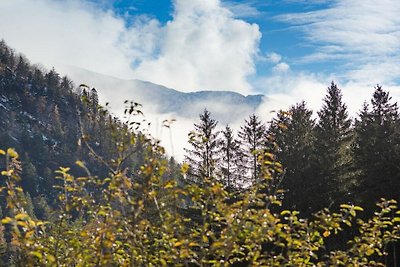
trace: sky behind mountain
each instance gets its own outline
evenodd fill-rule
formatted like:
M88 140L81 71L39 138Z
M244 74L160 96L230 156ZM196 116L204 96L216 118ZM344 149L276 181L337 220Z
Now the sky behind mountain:
M76 66L101 73L127 79L135 78L152 82L183 91L208 90L231 90L245 94L262 93L271 96L270 106L281 108L303 99L311 104L319 102L331 80L335 80L343 90L345 98L353 110L358 110L361 103L369 98L375 84L381 84L395 96L400 95L400 16L400 2L396 0L283 0L279 1L261 0L73 0L0 0L0 38L4 38L12 47L24 53L34 62L41 62L48 67L53 65L62 70L61 64Z

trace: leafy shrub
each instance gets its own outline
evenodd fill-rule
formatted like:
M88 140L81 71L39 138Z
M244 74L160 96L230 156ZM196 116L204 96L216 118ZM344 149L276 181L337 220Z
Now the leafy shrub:
M57 171L59 182L59 209L55 210L51 220L45 222L31 217L24 207L25 198L23 190L19 187L18 154L12 149L0 150L6 161L6 167L1 174L7 185L1 188L7 199L7 216L2 220L16 261L24 266L253 266L384 266L389 246L400 239L400 213L394 201L382 200L378 205L379 209L372 218L365 220L359 219L357 213L362 211L362 207L343 205L337 214L326 210L320 211L311 219L302 219L297 211L272 212L279 203L273 195L267 195L259 188L252 188L235 196L228 193L215 179L206 177L201 187L194 184L180 187L174 179L167 180L163 177L167 164L155 156L164 151L154 142L141 169L139 183L135 177L130 177L125 170L116 170L107 177L95 177L81 161L76 163L88 173L83 177L75 177L69 174L69 168L61 168ZM347 242L347 249L328 251L325 247L327 240L351 227L357 228L357 234ZM270 180L269 172L275 166L263 165L264 180Z

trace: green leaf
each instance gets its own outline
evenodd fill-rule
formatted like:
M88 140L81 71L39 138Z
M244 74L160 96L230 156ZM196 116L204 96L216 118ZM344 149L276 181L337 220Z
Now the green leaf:
M31 251L30 253L29 251L29 254L38 258L41 259L43 258L43 255L39 252L35 251Z
M363 208L358 206L354 206L354 210L359 211L364 211L364 209Z
M292 214L291 213L289 210L285 210L281 212L280 215L283 216L288 214Z

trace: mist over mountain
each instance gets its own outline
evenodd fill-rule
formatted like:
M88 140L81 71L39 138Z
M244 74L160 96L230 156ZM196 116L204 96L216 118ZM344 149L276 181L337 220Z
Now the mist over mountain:
M97 89L102 104L107 102L110 104L112 111L118 115L122 114L124 108L122 103L126 100L134 101L142 104L145 111L155 114L170 114L168 115L184 118L196 118L204 109L208 109L213 115L217 119L224 124L233 122L241 117L254 113L264 100L265 95L250 95L246 96L232 91L202 91L185 93L160 85L145 81L137 80L124 80L83 69L74 67L66 67L64 71L76 84L84 84Z

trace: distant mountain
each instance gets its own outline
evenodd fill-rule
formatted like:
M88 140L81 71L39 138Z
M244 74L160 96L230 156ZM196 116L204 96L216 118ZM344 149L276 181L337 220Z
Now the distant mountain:
M145 110L159 114L168 114L192 118L196 117L206 108L211 112L216 119L223 123L228 123L241 116L246 116L255 112L264 99L264 95L252 95L246 96L230 91L203 91L186 93L182 92L149 82L138 80L124 80L78 68L72 67L68 67L64 72L78 84L83 83L96 88L100 96L100 100L110 102L111 106L115 112L120 113L123 111L122 103L126 100L131 100L143 104Z

